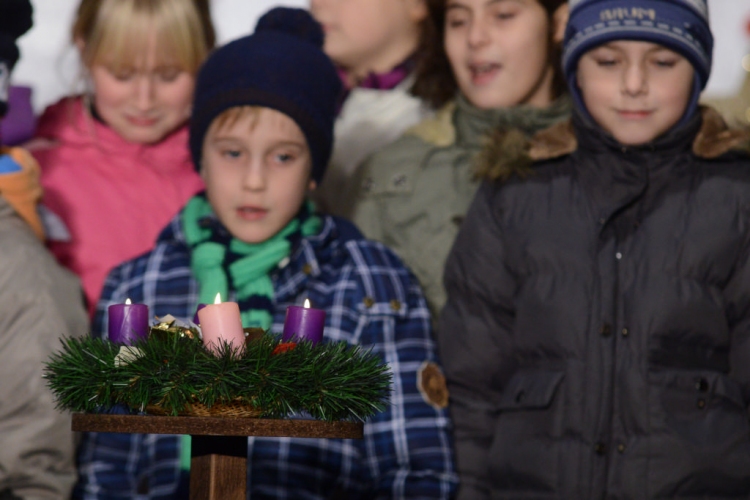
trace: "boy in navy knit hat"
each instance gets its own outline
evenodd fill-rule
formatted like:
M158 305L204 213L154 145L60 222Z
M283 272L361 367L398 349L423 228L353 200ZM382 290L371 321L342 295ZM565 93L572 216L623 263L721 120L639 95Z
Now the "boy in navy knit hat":
M239 303L244 326L281 331L286 308L309 299L316 308L327 310L324 339L356 343L382 356L393 372L392 407L365 423L364 440L249 439L247 488L250 498L449 498L456 486L444 399L418 386L422 370L438 371L426 304L414 278L393 254L382 245L364 240L351 223L316 213L306 197L321 179L330 156L340 81L332 63L321 50L323 33L306 11L278 7L261 18L254 34L232 42L214 52L199 71L190 128L190 146L195 164L206 183L206 192L193 198L161 234L152 252L115 268L107 279L92 329L98 336L107 331L107 307L128 298L147 304L155 316L170 315L187 322L199 303L210 303L217 293ZM79 455L80 479L76 495L85 498L175 498L191 452L185 441L174 436L91 434L85 436Z
M717 113L696 103L710 73L712 48L707 2L700 0L572 0L563 56L564 70L576 104L572 120L538 133L521 149L504 147L502 141L485 151L486 170L493 176L481 186L455 243L445 271L448 299L437 332L449 386L462 498L664 499L669 498L750 498L750 134L728 129Z

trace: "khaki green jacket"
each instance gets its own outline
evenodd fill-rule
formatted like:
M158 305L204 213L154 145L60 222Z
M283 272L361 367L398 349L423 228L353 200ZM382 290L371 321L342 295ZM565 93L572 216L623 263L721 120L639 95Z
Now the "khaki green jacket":
M369 159L357 173L350 217L368 238L380 241L392 248L414 272L423 288L434 320L446 301L442 280L445 261L478 186L474 173L476 157L486 143L489 132L497 128L517 128L529 135L568 117L571 107L567 98L560 99L548 108L541 110L522 106L504 109L484 110L476 108L459 96L455 101L447 105L430 118L409 129L404 136Z

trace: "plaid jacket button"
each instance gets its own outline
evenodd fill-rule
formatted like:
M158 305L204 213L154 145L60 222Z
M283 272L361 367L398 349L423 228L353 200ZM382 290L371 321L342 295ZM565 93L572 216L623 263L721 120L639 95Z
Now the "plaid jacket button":
M368 296L363 299L363 302L366 307L369 308L373 306L375 302L374 299Z
M401 306L401 305L400 301L394 299L390 301L390 306L392 310L396 311L400 310Z
M302 268L302 272L306 275L310 275L312 272L312 267L309 263L305 263Z

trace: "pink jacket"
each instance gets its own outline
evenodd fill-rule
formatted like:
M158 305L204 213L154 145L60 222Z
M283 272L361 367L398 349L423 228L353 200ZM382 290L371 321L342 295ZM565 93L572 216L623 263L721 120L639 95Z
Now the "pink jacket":
M126 142L110 128L94 119L84 107L82 97L64 99L48 108L40 119L36 137L50 142L32 151L42 168L43 204L61 218L70 233L70 241L52 241L49 246L59 261L80 276L92 314L110 268L151 249L159 233L192 195L203 189L202 180L193 167L187 146L188 136L187 125L181 128L157 144L145 145Z

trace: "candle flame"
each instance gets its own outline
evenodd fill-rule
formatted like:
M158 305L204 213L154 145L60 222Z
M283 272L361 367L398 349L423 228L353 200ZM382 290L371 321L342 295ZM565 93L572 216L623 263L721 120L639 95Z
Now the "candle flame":
M128 305L132 304L131 299L129 298L127 298L125 302L126 305Z
M305 299L303 307L306 308L310 308L311 306L310 300L309 299Z
M218 292L215 298L214 304L221 304L222 300L221 302L220 292L219 294Z

